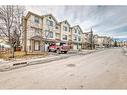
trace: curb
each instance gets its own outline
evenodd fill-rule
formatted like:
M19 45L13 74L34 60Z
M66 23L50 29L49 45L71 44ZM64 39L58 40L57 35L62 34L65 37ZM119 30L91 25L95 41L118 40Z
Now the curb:
M28 66L31 65L41 64L50 62L62 59L68 58L72 56L75 56L73 55L69 55L65 56L58 56L46 58L36 59L33 61L29 60L23 61L13 62L5 64L7 63L3 64L1 64L0 67L0 72L9 71L13 69L15 69Z

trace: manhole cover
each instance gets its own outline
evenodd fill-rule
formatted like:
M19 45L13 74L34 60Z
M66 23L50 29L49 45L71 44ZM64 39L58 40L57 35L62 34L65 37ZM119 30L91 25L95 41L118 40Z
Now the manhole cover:
M77 65L73 64L69 64L66 66L71 67L75 67Z
M84 86L82 85L79 86L82 88L84 88Z
M74 76L74 74L70 74L70 76Z

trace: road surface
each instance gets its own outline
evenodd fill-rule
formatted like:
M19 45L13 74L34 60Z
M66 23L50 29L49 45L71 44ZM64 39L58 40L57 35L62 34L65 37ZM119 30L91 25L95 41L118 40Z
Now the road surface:
M0 89L127 89L127 56L126 56L122 53L122 49L118 48L114 49L109 49L91 54L87 55L78 55L70 57L69 58L51 62L43 64L34 65L17 69L9 71L4 72L0 72Z

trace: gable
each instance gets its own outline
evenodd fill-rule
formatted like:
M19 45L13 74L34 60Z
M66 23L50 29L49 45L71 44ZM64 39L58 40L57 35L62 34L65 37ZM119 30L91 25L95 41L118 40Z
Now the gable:
M43 16L50 20L52 20L57 24L58 23L56 19L53 15L50 14L48 15Z

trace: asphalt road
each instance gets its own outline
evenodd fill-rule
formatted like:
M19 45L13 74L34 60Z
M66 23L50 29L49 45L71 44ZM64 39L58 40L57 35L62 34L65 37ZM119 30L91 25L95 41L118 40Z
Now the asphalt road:
M122 53L122 49L118 48L114 49L109 49L91 54L87 55L80 55L69 57L69 58L51 62L44 64L42 64L34 65L13 70L4 72L0 72L0 89L127 89L127 56L126 56Z

